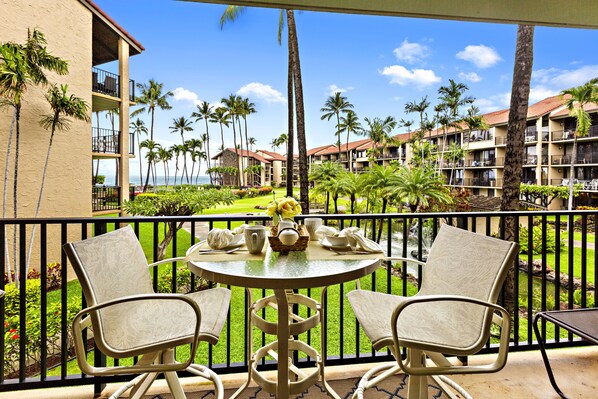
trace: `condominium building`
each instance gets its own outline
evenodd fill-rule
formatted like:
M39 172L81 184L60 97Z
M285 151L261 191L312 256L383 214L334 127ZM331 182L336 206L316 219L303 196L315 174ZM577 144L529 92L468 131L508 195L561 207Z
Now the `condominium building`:
M212 167L216 168L213 177L214 184L223 185L234 186L238 184L238 171L243 171L242 181L242 185L247 186L282 186L286 185L286 157L275 152L264 150L259 150L253 151L227 148L215 154L212 158Z
M129 135L129 108L134 96L134 84L129 78L129 58L142 52L144 47L90 0L17 0L0 2L0 41L24 43L29 29L38 29L46 36L48 50L54 55L68 62L69 74L63 76L48 74L49 82L68 85L68 92L86 101L90 107L90 122L73 121L69 130L57 133L54 139L40 211L40 217L58 217L89 216L95 214L120 212L120 203L129 196L129 159L133 147ZM30 86L25 94L20 121L21 131L19 158L18 217L30 217L34 215L39 191L49 135L39 124L41 117L51 112L45 97L48 88ZM92 159L114 159L118 166L116 170L116 186L92 188ZM118 110L114 127L106 130L93 127L92 112ZM0 111L0 141L6 149L12 110L4 108ZM0 164L5 165L6 151L0 153ZM100 64L108 64L111 72L97 68ZM12 189L8 193L10 209ZM15 160L13 152L9 161Z
M472 194L493 197L502 195L502 190L508 118L508 108L482 115L489 126L487 130L470 130L454 128L434 130L423 138L433 145L439 167L445 176L447 184L454 187L466 187ZM564 105L562 96L552 96L529 106L525 136L522 182L529 184L561 186L568 185L574 132L576 128L576 122ZM377 149L371 140L359 140L341 146L340 157L338 147L332 145L310 150L312 164L338 160L347 170L362 171L372 162L386 166L393 160L403 165L409 165L413 156L412 133L405 133L394 136L389 145ZM598 105L592 104L585 107L592 117L592 123L587 137L579 138L573 178L582 186L580 194L575 200L576 205L598 206ZM556 199L549 205L550 209L560 209L567 204L562 200ZM464 157L454 157L454 148L465 149ZM348 147L351 163L346 162Z

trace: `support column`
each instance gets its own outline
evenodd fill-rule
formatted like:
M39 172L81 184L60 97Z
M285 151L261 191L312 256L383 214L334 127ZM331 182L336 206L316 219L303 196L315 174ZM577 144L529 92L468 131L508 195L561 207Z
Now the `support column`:
M129 86L129 44L120 37L118 42L119 64L119 76L120 82L119 86L120 90L119 125L120 136L119 140L120 154L120 164L117 172L119 177L120 187L119 203L122 205L125 200L129 200L129 116L130 110L129 97L130 93ZM121 216L124 214L121 207Z

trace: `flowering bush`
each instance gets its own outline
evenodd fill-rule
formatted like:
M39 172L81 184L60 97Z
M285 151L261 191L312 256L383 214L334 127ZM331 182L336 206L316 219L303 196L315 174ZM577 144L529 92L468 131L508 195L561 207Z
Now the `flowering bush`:
M269 203L266 212L268 216L272 217L275 224L277 223L279 219L291 219L295 216L301 214L302 210L301 206L294 198L290 197L286 197L284 198L275 200Z

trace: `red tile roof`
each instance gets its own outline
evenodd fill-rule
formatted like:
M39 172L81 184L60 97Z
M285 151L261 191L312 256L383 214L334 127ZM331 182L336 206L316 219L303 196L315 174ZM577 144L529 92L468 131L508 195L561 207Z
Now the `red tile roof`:
M310 156L320 152L321 151L328 148L334 146L331 144L327 145L317 147L307 150L307 156Z
M563 109L557 110L551 114L551 117L564 117L569 116L570 112L569 111L565 106ZM584 110L586 110L586 112L593 112L598 110L598 104L592 103L584 105Z
M254 152L246 150L238 150L240 156L245 157L251 157L261 162L268 164L270 163L270 160L269 160L258 154ZM236 153L235 149L233 148L227 148L224 150L219 152L212 157L212 159L217 159L221 156L224 151L229 151L235 153Z
M286 157L285 156L275 152L264 150L257 150L257 151L262 153L275 160L285 161L286 159Z
M542 100L528 107L528 111L527 118L535 118L543 115L560 107L564 104L564 98L560 95L556 95Z

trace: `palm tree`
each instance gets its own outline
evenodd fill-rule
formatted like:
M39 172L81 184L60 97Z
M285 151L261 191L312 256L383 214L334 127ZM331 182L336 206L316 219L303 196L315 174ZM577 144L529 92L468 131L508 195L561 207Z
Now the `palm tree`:
M308 178L316 184L316 192L319 185L323 185L327 182L336 178L343 170L341 166L335 162L327 161L320 164L313 165ZM328 213L330 197L330 192L325 190L319 190L326 193L326 213Z
M8 139L3 192L3 217L6 217L8 177L9 171L11 147L13 138L13 126L15 130L15 157L13 175L13 217L18 218L18 180L20 145L20 118L24 95L30 85L48 85L46 71L64 75L68 73L68 63L47 51L47 42L43 33L34 28L33 32L29 30L25 44L20 44L9 42L0 45L0 92L0 96L5 97L0 102L0 106L13 107L13 115ZM16 263L17 243L16 228L13 235L13 256ZM8 251L6 251L7 260L6 265L10 282L11 278L10 263L8 259ZM15 277L19 276L15 266Z
M143 132L147 137L148 131L144 121L138 118L132 122L131 121L130 127L131 131L136 134L137 140L138 151L139 165L139 177L140 185L144 184L143 183L142 171L141 150L141 145L140 147L141 139L141 135Z
M340 160L341 145L340 136L341 131L340 128L340 113L348 113L349 110L353 108L353 106L347 99L347 97L341 95L341 92L335 92L334 96L329 96L325 102L325 106L319 110L324 113L321 117L321 121L325 119L329 121L333 116L336 116L337 124L336 123L337 130L335 134L337 136L338 156Z
M381 213L386 213L387 204L388 204L395 194L393 190L393 185L397 181L394 178L396 172L394 167L391 166L387 167L380 165L374 164L371 165L364 181L363 191L368 192L382 199ZM377 242L381 238L384 222L381 220L379 227ZM373 232L373 237L376 237L375 232Z
M350 204L350 213L355 215L355 206L357 199L357 197L362 191L363 182L366 176L365 174L360 174L358 175L349 171L348 173L343 173L340 178L343 180L344 194L349 196ZM351 221L351 226L353 223L353 218Z
M234 147L237 157L237 164L239 163L240 157L237 145L237 140L235 122L235 116L237 116L238 108L238 98L235 94L230 94L228 98L222 98L221 101L225 106L228 114L232 123L233 131ZM241 177L242 173L237 174L237 182L239 186L242 186L242 182ZM226 8L230 8L235 6L230 6ZM242 159L241 161L241 167L242 165Z
M191 174L190 172L191 178L191 184L193 181L195 166L197 159L196 152L202 150L203 146L202 141L197 139L191 139L186 141L187 148L190 155L191 155L192 161ZM203 158L199 159L200 163Z
M248 116L257 112L255 108L255 104L251 102L246 98L241 100L240 104L240 114L244 121L244 128L246 145L246 149L249 149L249 141L247 131L247 116Z
M191 126L192 122L188 119L183 116L177 118L173 118L172 124L169 128L171 133L180 133L183 146L186 142L184 136L184 132L189 131L193 131L193 128ZM183 157L184 162L183 171L185 174L187 180L187 184L189 184L189 178L186 166L186 154L183 152L184 158Z
M180 146L176 144L174 144L168 149L175 158L175 168L174 183L175 187L177 183L177 178L179 167L178 163L181 152Z
M207 154L207 160L208 170L211 166L210 147L210 142L209 129L208 122L211 122L214 114L212 107L207 101L203 101L200 105L197 105L197 111L192 113L191 117L195 119L196 122L203 120L205 121L206 131L205 136L202 135L202 139L204 142L204 148L206 148ZM212 177L210 173L210 184L212 184Z
M153 187L154 193L156 190L156 185L155 166L154 164L157 157L157 150L160 145L151 139L147 139L141 142L141 147L148 150L145 156L148 162L148 167L146 175L146 179L143 190L145 192L147 188L149 181L150 174L152 175Z
M371 121L368 117L364 118L368 128L362 129L362 133L372 141L372 150L370 154L370 164L377 158L378 151L381 147L383 150L390 137L392 130L396 127L397 123L393 117L387 116L384 120L380 118L376 117Z
M155 111L156 107L162 110L168 110L172 108L168 102L168 97L173 96L173 93L169 91L163 94L163 84L151 79L150 79L148 83L137 83L137 88L142 91L140 96L136 97L135 101L139 104L144 106L131 113L131 116L134 117L145 111L151 115L150 134L150 140L154 140L154 125Z
M423 135L424 129L424 115L426 110L430 105L430 103L427 99L427 95L421 99L419 103L414 101L405 104L405 108L404 109L406 113L419 113L420 117L420 130L419 132L420 136Z
M518 29L509 114L507 132L507 142L505 152L505 165L503 171L503 192L501 204L501 211L517 211L519 207L520 189L522 170L522 163L524 151L524 133L526 128L530 85L533 62L533 46L534 26L526 25L519 25ZM510 271L507 275L504 288L506 308L513 314L516 310L515 306L517 299L513 294L515 290L514 272ZM506 218L504 226L504 239L514 241L518 239L516 233L517 218Z
M201 162L202 160L206 160L206 152L199 150L201 149L196 149L191 153L192 159L195 162L197 158L198 165L197 172L195 178L195 185L198 185L199 180L199 176L201 168ZM192 177L193 179L193 174Z
M277 43L281 44L284 25L284 13L286 13L286 19L288 27L288 78L287 82L288 108L288 131L289 137L287 149L287 195L292 195L293 143L294 122L297 126L297 140L299 155L300 195L300 201L305 213L309 213L309 188L307 150L306 145L304 113L303 91L298 40L293 10L280 10L278 25ZM228 6L220 20L221 29L227 21L234 22L245 7L241 6Z
M51 131L44 165L42 175L38 200L35 212L34 218L38 217L41 205L48 167L54 136L57 131L67 131L70 127L70 117L76 120L89 121L89 106L84 100L71 94L70 97L67 93L68 89L68 85L61 85L60 88L53 86L48 92L46 98L51 107L52 113L43 117L40 123L42 127ZM28 272L36 229L37 224L34 224L31 234L31 238L29 244L26 267L26 273Z
M249 137L248 143L250 146L250 150L253 151L253 146L255 146L257 141L254 137Z
M417 212L420 206L427 207L432 200L442 204L452 204L452 198L448 189L444 184L442 177L436 174L433 168L427 167L421 167L411 168L401 167L393 177L390 185L392 193L397 197L407 201L412 213Z
M222 144L221 147L223 151L225 147L224 144L224 140L223 125L229 128L229 115L225 107L217 107L210 118L210 122L214 123L218 123L220 125L221 135L221 142Z
M452 142L448 148L448 155L451 162L451 170L449 182L448 186L452 185L454 173L457 163L464 158L467 152L466 149L461 146L456 142ZM464 182L462 181L461 186Z
M574 168L577 155L577 143L578 137L586 137L591 125L591 117L584 108L587 104L598 102L598 78L594 78L580 86L574 87L561 91L561 95L565 100L565 105L569 111L571 116L575 118L576 122L576 130L574 133L573 149L571 155L571 160L569 178L569 187L568 210L572 210L573 204Z
M468 86L462 83L456 83L453 79L449 79L449 86L442 86L438 89L439 99L450 111L450 116L455 120L459 114L459 108L471 104L475 101L475 98L471 96L462 97L464 93L469 90Z
M347 132L347 140L346 144L347 156L347 160L349 164L349 171L352 172L352 161L350 155L349 146L350 132L356 133L361 131L362 127L357 116L355 112L349 109L345 116L340 118L340 123L338 127L340 132Z
M165 183L166 189L168 189L169 181L169 170L168 163L172 158L173 155L171 151L161 146L159 146L157 150L157 159L163 163Z

